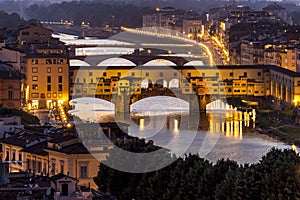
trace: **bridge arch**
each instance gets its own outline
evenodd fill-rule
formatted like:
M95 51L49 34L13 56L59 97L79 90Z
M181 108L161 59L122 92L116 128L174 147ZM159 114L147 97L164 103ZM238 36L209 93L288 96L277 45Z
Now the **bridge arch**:
M97 64L97 66L135 66L137 65L133 62L127 59L123 58L115 57L117 58L113 57L115 58L109 58L104 60Z
M115 104L111 102L104 99L89 97L78 97L80 98L76 98L69 101L69 104L73 106L74 107L73 111L76 111L78 107L84 107L85 109L85 111L101 111L99 110L106 111L111 111L115 110Z
M225 102L227 101L222 101L221 99L217 99L217 100L211 102L206 105L206 110L209 111L236 111L236 108L235 108L231 105L227 103Z
M192 60L194 61L190 61L184 64L184 66L204 66L204 62L200 60Z
M156 113L159 114L158 112L178 112L176 111L183 112L188 112L189 110L189 102L177 97L167 96L151 96L139 100L135 102L130 105L130 111L131 113L138 112L146 112L151 110Z
M177 66L175 63L169 60L163 59L153 59L155 60L151 60L145 63L143 66Z
M148 88L152 88L152 84L153 85L151 80L146 78L147 79L143 79L141 82L141 88L146 89Z
M82 60L76 59L70 59L69 61L69 65L72 66L81 66L79 67L84 66L92 66L90 64Z
M168 88L168 82L164 79L158 79L155 83L154 87L157 88Z

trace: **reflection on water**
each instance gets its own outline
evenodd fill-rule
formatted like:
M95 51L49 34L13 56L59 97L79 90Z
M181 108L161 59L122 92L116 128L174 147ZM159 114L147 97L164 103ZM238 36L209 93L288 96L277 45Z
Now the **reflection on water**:
M132 121L130 124L129 133L134 136L140 137L149 140L153 140L155 144L169 149L174 153L181 156L188 153L196 153L214 162L222 158L227 158L235 160L239 163L251 163L256 162L273 147L282 148L290 148L290 147L265 135L258 134L254 131L256 115L255 110L247 112L215 113L202 113L195 132L195 124L194 122L195 116L189 115L148 116L138 117L137 116L131 117Z
M196 153L214 162L222 158L227 158L235 160L239 163L251 163L256 162L273 147L282 148L290 148L290 147L265 135L258 134L254 131L255 127L256 114L255 110L250 110L246 112L241 112L234 110L222 111L206 113L191 113L189 114L175 113L163 115L141 115L136 113L126 120L124 122L129 124L129 134L135 136L149 140L153 140L156 145L169 149L173 153L179 156L189 153ZM90 121L107 122L116 120L113 111L94 110L92 113L84 109L77 109L76 115L85 120Z

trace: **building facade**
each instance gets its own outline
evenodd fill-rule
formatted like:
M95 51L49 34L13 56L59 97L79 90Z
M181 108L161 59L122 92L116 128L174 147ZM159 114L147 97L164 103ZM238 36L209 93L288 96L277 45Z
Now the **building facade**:
M5 107L9 108L13 108L20 109L21 107L21 86L22 86L21 82L22 78L22 74L20 72L14 71L10 69L0 69L0 104ZM4 64L0 64L1 65L6 65Z
M24 64L26 68L27 72L27 78L26 99L27 109L53 108L58 106L58 104L67 106L69 97L68 90L69 92L69 67L67 58L62 54L31 54L24 57Z

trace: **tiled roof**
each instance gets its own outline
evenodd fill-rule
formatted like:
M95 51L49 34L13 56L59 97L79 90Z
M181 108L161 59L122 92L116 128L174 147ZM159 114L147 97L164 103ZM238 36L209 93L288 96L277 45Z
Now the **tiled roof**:
M23 149L22 151L24 152L28 152L34 154L44 156L48 155L48 152L43 149L47 148L47 146L48 142L46 141L39 143Z
M46 54L32 53L34 54L29 54L24 57L25 58L66 58L66 56L61 54Z
M63 147L60 149L53 148L49 147L46 149L53 151L61 152L67 154L90 154L90 153L87 149L82 143L78 142L78 143L73 144Z
M31 141L38 140L45 138L45 137L41 135L35 134L25 131L22 132L12 136L1 139L0 142L7 144L9 144L25 148L27 146L25 145L31 142Z
M68 135L66 136L58 137L52 138L54 139L49 140L49 142L54 143L60 143L75 139L78 138L72 135Z
M282 6L278 4L274 3L274 4L269 5L262 9L265 10L283 10L287 9Z
M61 173L58 174L51 177L50 176L50 180L54 181L59 180L63 178L69 178L74 180L78 180L77 179Z

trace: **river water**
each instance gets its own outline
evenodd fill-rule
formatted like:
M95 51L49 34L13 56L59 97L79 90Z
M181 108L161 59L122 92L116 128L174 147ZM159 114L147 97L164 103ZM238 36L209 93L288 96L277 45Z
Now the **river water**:
M139 101L131 106L131 117L123 122L130 124L128 134L134 136L141 138L145 138L147 141L151 140L157 145L168 149L173 153L179 156L183 156L189 153L196 153L205 158L213 162L222 158L234 160L241 164L258 162L264 154L265 154L273 147L282 149L291 147L266 135L262 135L255 132L255 121L256 119L255 110L250 110L246 112L241 112L234 110L228 110L226 111L218 109L203 114L188 112L188 104L180 100L170 97L154 97ZM76 102L75 108L71 113L85 120L90 121L103 122L114 121L114 105L98 99L89 102L86 100Z

